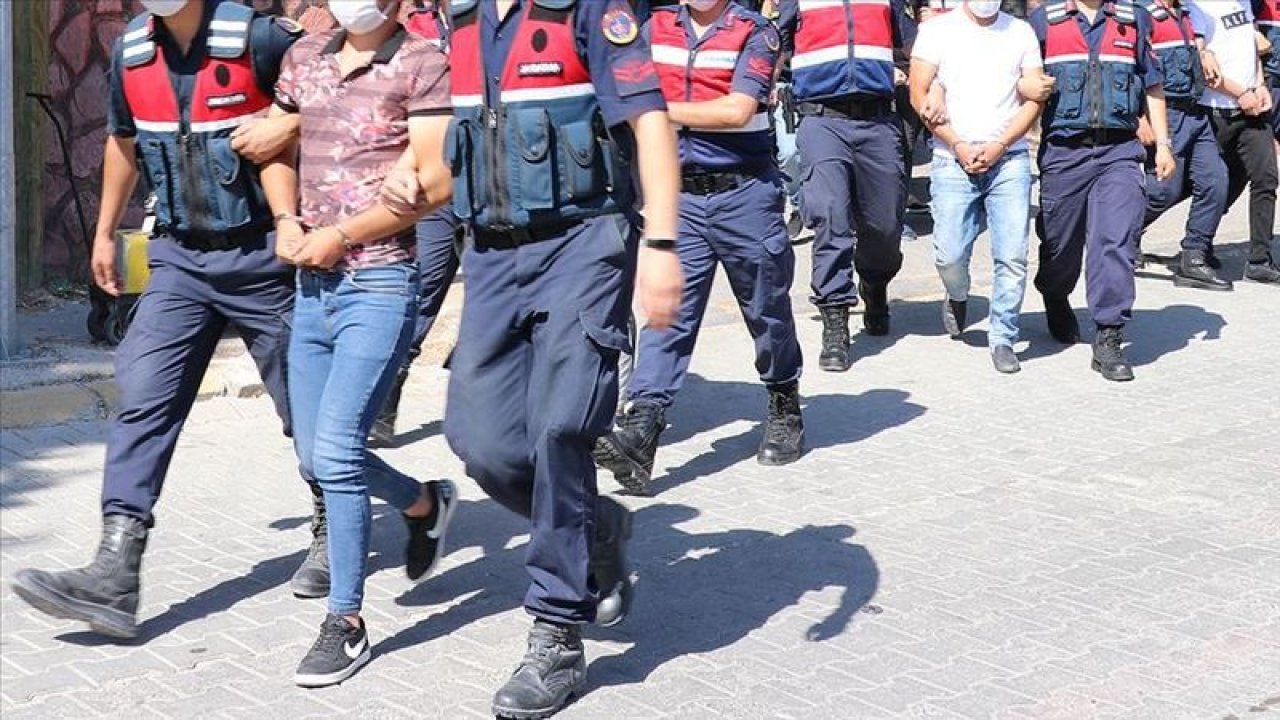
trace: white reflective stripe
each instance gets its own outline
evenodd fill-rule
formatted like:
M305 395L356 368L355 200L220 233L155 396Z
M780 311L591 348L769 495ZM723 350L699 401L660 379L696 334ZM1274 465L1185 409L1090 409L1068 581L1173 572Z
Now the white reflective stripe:
M150 42L144 42L136 45L125 47L123 51L123 57L126 59L136 56L152 52L154 49L154 43Z
M1105 54L1100 54L1098 58L1100 62L1109 62L1136 65L1136 59L1130 56L1126 56Z
M1255 21L1258 25L1274 27L1280 27L1280 20L1264 20L1260 19Z
M1152 43L1152 48L1157 50L1178 47L1189 47L1188 44L1181 40L1174 40L1158 43Z
M146 132L165 133L177 132L179 128L179 122L159 122L147 121L135 119L134 124L137 130Z
M836 46L794 55L791 61L792 69L801 69L832 62L842 61L848 59L848 45L838 45ZM888 62L893 62L893 49L884 47L868 45L854 45L854 58L858 59Z
M507 103L522 102L540 100L552 100L591 96L595 92L593 83L578 84L547 88L532 88L502 91L500 95L500 102Z
M842 8L845 4L845 0L799 0L799 11L802 13L808 11L837 8ZM849 5L869 5L889 7L891 4L890 0L849 0Z
M208 40L208 47L231 48L241 49L245 47L246 43L244 37L229 37L211 36Z
M212 20L209 26L210 31L215 32L242 33L248 30L249 26L248 22L244 21Z
M426 38L427 43L433 47L437 48L441 48L443 44L441 39L437 38Z
M223 120L202 122L194 122L190 124L190 131L193 133L209 133L238 127L248 121L257 118L261 118L267 116L267 109Z
M727 134L742 133L754 133L763 131L767 131L770 127L770 121L768 112L761 112L754 115L745 127L737 128L711 129L703 128L688 128L694 132L707 133Z
M653 44L651 47L653 62L660 64L684 67L688 64L688 56L689 54L687 49L675 46Z
M150 27L143 27L124 34L122 39L123 43L127 44L149 37L151 33Z
M1075 53L1073 54L1058 55L1045 59L1045 64L1047 65L1071 62L1089 61L1089 53Z
M476 107L483 104L483 95L478 94L472 95L455 95L451 96L451 102L454 107Z
M707 50L695 54L694 61L694 69L733 70L736 66L740 53L731 50Z

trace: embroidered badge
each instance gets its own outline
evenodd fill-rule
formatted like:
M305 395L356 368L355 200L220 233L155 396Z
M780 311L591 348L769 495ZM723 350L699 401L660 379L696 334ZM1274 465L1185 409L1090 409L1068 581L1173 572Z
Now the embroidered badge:
M210 96L207 100L208 107L213 108L222 108L243 103L247 101L247 96L243 93L235 93L235 94L220 96Z
M778 52L780 49L780 40L777 31L771 27L767 27L764 32L764 38L766 45L770 52Z
M563 64L559 62L547 61L549 62L540 62L520 63L517 67L517 72L519 77L537 77L558 76L563 74Z
M602 29L605 36L610 42L616 45L626 45L632 43L638 35L638 22L632 13L625 7L614 7L605 13L602 20Z

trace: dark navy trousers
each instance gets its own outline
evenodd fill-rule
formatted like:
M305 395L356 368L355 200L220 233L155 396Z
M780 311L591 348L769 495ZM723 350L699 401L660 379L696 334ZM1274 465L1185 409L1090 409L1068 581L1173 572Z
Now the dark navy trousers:
M803 165L802 206L807 224L814 229L811 301L818 306L850 306L857 302L854 269L862 280L872 285L887 285L899 271L903 262L900 247L906 192L906 179L903 163L903 133L897 116L887 113L875 119L857 120L828 116L804 116L800 122L797 141Z
M452 362L445 423L446 438L470 474L493 499L531 521L526 567L532 581L524 602L528 611L537 617L561 623L589 623L594 619L597 590L588 573L597 499L596 470L590 452L595 439L609 430L617 400L617 360L630 343L627 335L636 242L635 225L619 214L590 219L558 234L515 247L485 248L482 237L464 253L467 281L459 338Z
M1124 325L1130 317L1135 297L1134 258L1144 219L1146 200L1144 169L1145 149L1136 139L1091 147L1050 139L1042 145L1040 157L1041 211L1036 224L1039 239L1039 268L1034 286L1046 297L1067 297L1073 292L1084 265L1088 306L1095 323L1102 326Z
M785 229L784 212L785 199L780 175L750 180L734 190L708 195L685 193L681 194L678 251L685 279L681 309L676 322L666 330L641 329L636 366L629 390L629 400L642 399L669 407L684 380L713 287L717 264L722 264L751 336L755 342L756 369L765 385L779 385L799 379L802 363L789 294L794 276L795 257Z
M404 367L405 371L420 354L422 346L439 314L459 267L459 260L455 234L460 224L450 208L442 208L430 214L419 221L416 228L417 242L417 258L420 277L418 298L419 306L413 336Z
M1184 250L1209 251L1226 207L1228 187L1228 173L1219 148L1207 110L1185 111L1171 106L1168 111L1168 122L1173 153L1177 163L1174 175L1164 181L1157 180L1154 171L1154 149L1148 150L1146 190L1147 200L1144 229L1190 194L1192 201L1182 246Z
M228 323L235 327L248 347L288 434L290 430L285 369L294 294L294 270L275 259L274 236L265 234L237 248L213 251L189 249L167 236L156 236L148 246L151 276L116 356L116 380L120 394L120 409L113 421L108 437L102 502L104 514L125 514L151 525L153 508L158 498L179 436L218 341Z

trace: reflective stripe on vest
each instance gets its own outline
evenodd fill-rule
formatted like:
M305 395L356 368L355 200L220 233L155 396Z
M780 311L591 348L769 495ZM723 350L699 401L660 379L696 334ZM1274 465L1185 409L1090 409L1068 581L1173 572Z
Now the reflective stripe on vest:
M1069 1L1047 8L1048 24L1044 50L1046 71L1055 77L1055 89L1045 113L1045 120L1051 130L1135 129L1142 104L1143 81L1136 73L1138 34L1132 6L1127 3L1108 3L1103 10L1106 14L1102 37L1096 50L1090 48L1076 18L1073 2Z
M894 47L892 6L890 0L798 0L799 16L791 65L793 76L793 90L798 100L815 100L862 93L891 97L894 93L893 70Z
M1144 0L1144 5L1153 20L1151 39L1151 46L1159 61L1164 75L1164 89L1167 97L1173 99L1198 99L1204 90L1204 75L1194 40L1195 35L1188 15L1182 10L1168 7L1160 0Z

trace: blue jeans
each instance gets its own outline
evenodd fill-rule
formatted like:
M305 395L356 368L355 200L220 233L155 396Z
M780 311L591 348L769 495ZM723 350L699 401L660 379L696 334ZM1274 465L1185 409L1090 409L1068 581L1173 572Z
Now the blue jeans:
M418 270L410 263L339 272L299 271L287 374L296 445L302 470L315 479L323 490L328 517L330 577L329 610L335 614L354 614L361 609L371 527L370 492L403 511L420 499L420 484L392 468L365 449L368 433L407 353L417 314Z
M1011 345L1018 340L1018 320L1025 292L1028 268L1031 174L1029 156L1025 150L1005 155L991 170L979 175L968 175L953 158L935 155L930 173L934 230L935 263L950 299L960 301L968 300L970 285L969 264L975 241L985 225L990 230L994 265L994 274L990 313L989 346Z

